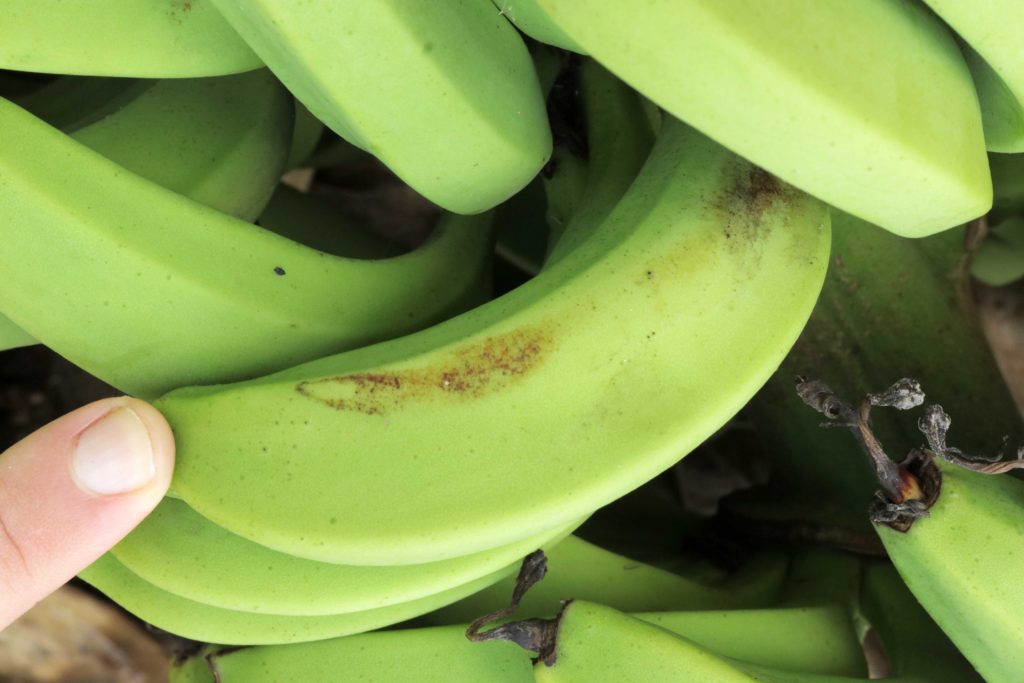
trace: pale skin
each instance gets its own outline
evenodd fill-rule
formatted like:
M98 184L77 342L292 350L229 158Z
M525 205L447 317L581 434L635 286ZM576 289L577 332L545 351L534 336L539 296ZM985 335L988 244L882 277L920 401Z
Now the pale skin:
M0 630L66 582L118 542L156 506L169 486L174 460L174 442L168 423L151 405L136 399L124 397L107 399L84 406L52 422L0 454Z

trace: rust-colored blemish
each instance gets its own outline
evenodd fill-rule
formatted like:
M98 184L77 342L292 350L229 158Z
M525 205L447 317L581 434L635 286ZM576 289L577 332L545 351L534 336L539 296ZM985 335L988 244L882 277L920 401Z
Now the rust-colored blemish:
M296 393L341 411L363 413L369 415L382 415L405 402L426 399L442 394L473 398L496 392L510 385L539 365L550 346L550 334L540 326L531 328L522 328L506 334L493 336L454 351L447 361L431 366L391 372L356 373L300 382L295 386Z
M716 199L716 207L723 215L723 234L726 239L754 241L762 237L766 227L770 225L770 221L763 220L781 203L789 203L796 195L793 188L770 173L756 166L749 166L739 170L725 189Z

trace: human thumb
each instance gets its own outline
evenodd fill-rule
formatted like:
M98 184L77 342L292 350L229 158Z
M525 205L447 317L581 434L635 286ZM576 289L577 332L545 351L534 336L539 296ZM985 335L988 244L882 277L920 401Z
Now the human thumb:
M57 419L0 454L0 630L117 543L153 509L167 490L173 469L174 451L173 435L167 423L155 408L137 399L122 397L94 402Z

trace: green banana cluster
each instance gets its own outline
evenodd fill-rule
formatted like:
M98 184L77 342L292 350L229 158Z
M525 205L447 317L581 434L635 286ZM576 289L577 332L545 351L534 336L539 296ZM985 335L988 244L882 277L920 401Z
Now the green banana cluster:
M153 401L173 427L178 455L171 490L151 515L80 577L153 626L209 645L174 668L174 681L338 680L338 672L379 681L765 681L821 683L866 680L865 645L877 631L895 681L1012 681L1021 669L1018 591L1000 577L1015 567L1021 482L980 474L1017 465L977 463L945 443L949 419L934 405L916 431L880 407L911 408L924 399L909 381L878 395L867 392L895 376L921 376L958 421L958 444L985 451L1021 424L972 315L967 272L986 219L996 225L973 267L991 282L1019 277L1020 151L1024 151L1024 63L1014 42L1024 11L1008 0L991 1L982 13L963 0L648 0L642 6L574 0L391 0L285 3L264 0L0 1L0 350L41 343L119 390ZM639 561L583 540L602 537L594 514L699 449L702 457L747 428L735 417L754 396L748 437L774 461L771 485L722 507L757 523L738 531L699 521ZM344 210L322 190L343 175L357 184L386 176L427 219L422 244L405 248ZM813 540L889 553L891 565L826 550L748 543L766 525L786 530L816 524ZM801 399L855 433L828 440ZM879 445L918 441L922 430L929 445L898 464ZM797 375L837 378L838 395L817 382L791 383ZM545 551L551 574L537 586L536 560ZM859 412L836 397L870 395ZM681 498L700 474L677 474ZM862 512L880 483L869 521Z

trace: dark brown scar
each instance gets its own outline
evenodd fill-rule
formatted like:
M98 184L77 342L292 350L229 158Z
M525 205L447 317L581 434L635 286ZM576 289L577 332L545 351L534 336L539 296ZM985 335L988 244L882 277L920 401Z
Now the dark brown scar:
M295 384L295 391L299 394L340 411L360 412L369 415L381 415L405 402L444 394L472 398L499 391L528 373L541 363L551 344L550 335L543 327L521 328L502 335L497 335L455 350L446 361L430 366L392 372L364 372L303 381Z

